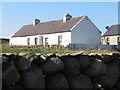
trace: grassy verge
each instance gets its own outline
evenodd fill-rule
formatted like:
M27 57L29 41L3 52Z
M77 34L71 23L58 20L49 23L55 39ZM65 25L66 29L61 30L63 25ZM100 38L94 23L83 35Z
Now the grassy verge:
M30 52L33 53L46 53L44 54L53 53L65 53L67 49L62 49L48 48L43 47L41 48L42 47L32 46L11 46L7 45L9 46L1 46L2 51L0 52L3 53L17 53L15 54L24 53Z
M91 49L81 50L70 50L67 48L59 48L53 47L55 48L50 48L46 47L48 48L36 46L12 46L8 45L6 46L0 46L2 50L1 53L12 53L17 54L30 52L28 53L40 53L49 54L53 53L62 55L65 54L76 54L81 52L82 50L84 53L85 54L92 54L90 53L97 54L95 53L103 54L107 54L105 53L109 54L114 52L118 52L120 51L112 50L108 50L110 49L105 50L99 49L89 50Z

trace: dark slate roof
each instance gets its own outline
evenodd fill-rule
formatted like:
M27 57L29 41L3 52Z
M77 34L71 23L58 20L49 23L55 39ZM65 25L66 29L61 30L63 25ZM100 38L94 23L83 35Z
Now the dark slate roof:
M0 40L10 40L7 38L0 38Z
M112 25L105 33L103 36L111 36L116 35L120 35L120 25Z
M72 18L66 22L63 22L63 20L52 21L40 23L34 26L32 24L23 26L20 30L15 33L12 37L17 37L30 36L35 35L50 34L55 33L66 32L70 32L70 30L74 25L78 23L78 21L79 21L85 16L81 16L81 17Z

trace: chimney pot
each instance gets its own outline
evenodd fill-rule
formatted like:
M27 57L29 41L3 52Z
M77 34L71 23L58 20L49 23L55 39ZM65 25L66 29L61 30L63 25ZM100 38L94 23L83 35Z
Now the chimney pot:
M106 29L109 30L111 28L108 26L106 26Z
M64 15L63 18L63 22L67 22L68 20L72 18L72 16L68 13Z
M33 19L33 26L38 25L36 24L40 23L40 20L39 19L35 19L34 21Z

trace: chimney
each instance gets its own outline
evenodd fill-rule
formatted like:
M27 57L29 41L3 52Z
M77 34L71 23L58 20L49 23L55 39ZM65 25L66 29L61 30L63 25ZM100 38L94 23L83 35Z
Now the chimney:
M35 19L34 21L33 19L33 26L38 25L36 24L40 23L40 20L39 19Z
M68 20L72 18L72 16L68 13L64 15L63 18L63 22L67 22Z

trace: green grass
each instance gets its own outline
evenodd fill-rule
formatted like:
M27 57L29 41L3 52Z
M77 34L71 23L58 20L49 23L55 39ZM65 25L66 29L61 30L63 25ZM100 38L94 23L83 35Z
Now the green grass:
M30 52L33 53L46 53L44 54L53 53L65 53L65 49L57 49L45 48L41 48L33 46L29 47L23 46L1 46L2 52L0 53L17 53L15 54L24 53Z
M31 50L29 49L25 49L23 48L24 49L20 48L15 47L17 48L13 47L15 48L7 47L3 46L2 49L2 53L14 53L18 54L22 52L29 52Z
M74 54L78 53L78 54L82 51L84 51L84 54L89 54L93 53L94 54L98 53L102 54L109 53L117 52L118 51L104 50L99 49L91 50L88 49L84 50L69 50L66 48L55 48L57 47L52 48L48 48L37 46L13 46L7 45L9 46L1 46L2 52L0 53L12 53L17 54L30 52L28 53L40 53L49 54L53 53L61 55L66 54L70 53L68 54Z

